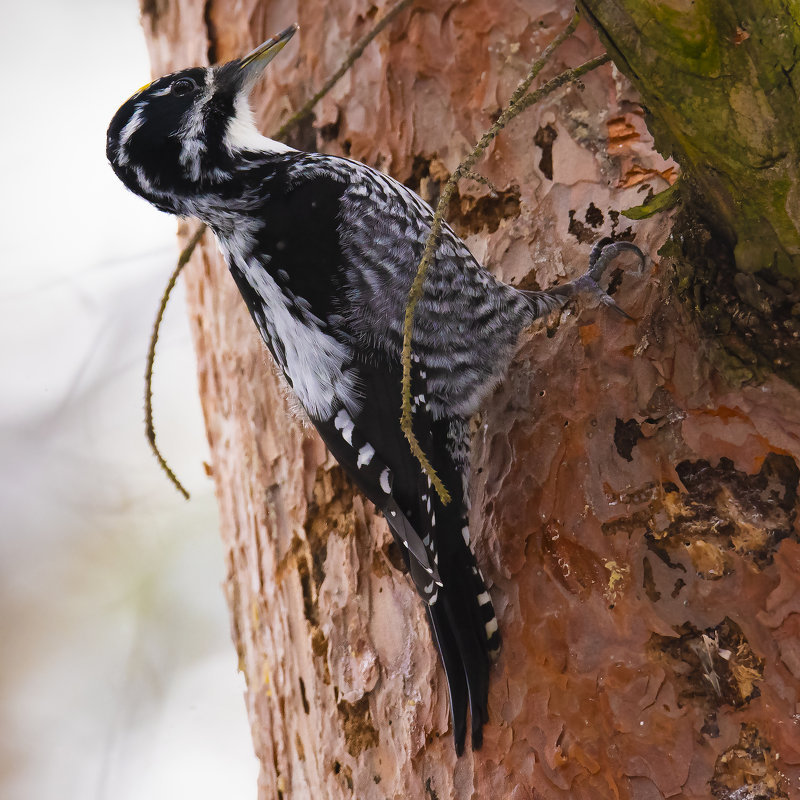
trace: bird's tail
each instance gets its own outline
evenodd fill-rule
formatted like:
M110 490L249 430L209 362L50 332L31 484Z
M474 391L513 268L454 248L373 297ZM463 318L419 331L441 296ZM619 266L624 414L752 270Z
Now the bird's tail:
M482 727L488 720L488 701L489 671L491 663L499 654L501 641L494 609L482 576L470 547L468 527L464 520L462 530L454 534L449 544L447 557L441 556L439 566L443 585L439 587L435 601L427 605L428 616L445 671L448 685L456 751L458 755L462 754L466 737L468 708L471 716L471 736L473 749L480 748L483 738Z

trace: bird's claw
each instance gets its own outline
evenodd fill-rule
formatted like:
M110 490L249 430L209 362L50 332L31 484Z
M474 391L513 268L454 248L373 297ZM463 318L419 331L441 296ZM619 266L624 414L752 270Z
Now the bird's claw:
M635 274L642 275L646 264L646 257L639 247L632 243L624 240L615 241L609 237L603 237L593 247L589 257L589 268L587 273L598 282L608 265L621 253L627 251L635 253L640 261L640 266Z
M602 300L603 304L627 320L634 321L634 318L618 305L615 300L602 290L603 296Z
M606 307L614 311L623 317L629 320L633 320L633 318L619 306L616 302L599 284L589 272L573 282L573 290L576 295L582 295L593 298L597 303Z
M647 260L642 251L633 243L626 241L615 241L607 237L598 241L592 249L589 259L589 267L586 273L575 282L575 290L580 293L585 293L596 298L598 302L610 308L623 317L629 320L633 320L598 283L604 272L614 259L621 253L626 251L633 252L637 255L640 261L640 266L635 274L642 275Z

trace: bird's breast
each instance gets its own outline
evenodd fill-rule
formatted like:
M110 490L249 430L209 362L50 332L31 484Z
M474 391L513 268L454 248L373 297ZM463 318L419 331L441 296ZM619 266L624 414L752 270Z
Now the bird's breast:
M269 267L253 257L242 260L229 258L229 266L258 330L306 411L312 419L327 419L341 406L353 410L360 407L360 397L357 390L357 378L352 367L353 357L350 347L332 335L325 321L313 315L310 304L303 298L295 296L280 286Z

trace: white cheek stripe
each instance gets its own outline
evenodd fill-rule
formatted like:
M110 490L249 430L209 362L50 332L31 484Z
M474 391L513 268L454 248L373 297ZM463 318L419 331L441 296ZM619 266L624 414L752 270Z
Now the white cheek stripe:
M228 123L225 134L224 143L229 152L240 150L270 153L278 153L293 152L294 148L266 137L257 130L250 105L248 96L244 93L240 93L234 103L235 113Z
M122 129L120 133L118 148L118 162L122 165L127 164L129 160L128 155L128 143L132 135L141 127L144 122L143 104L137 104L134 112L128 121Z
M134 172L141 187L145 192L155 195L162 194L164 193L159 193L147 177L142 167L136 166L134 168Z
M214 90L214 75L212 70L206 70L205 79L206 87L202 97L195 101L187 120L180 132L181 152L179 159L182 166L186 167L191 180L199 180L201 173L200 164L201 156L206 150L206 144L202 138L202 134L205 122L205 108L212 99Z

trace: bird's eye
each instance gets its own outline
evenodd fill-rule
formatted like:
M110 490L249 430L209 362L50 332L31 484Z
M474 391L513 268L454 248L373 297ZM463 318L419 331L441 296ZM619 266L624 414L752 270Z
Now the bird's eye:
M171 88L172 93L179 96L185 95L197 88L195 81L190 78L184 77L176 80L172 83Z

